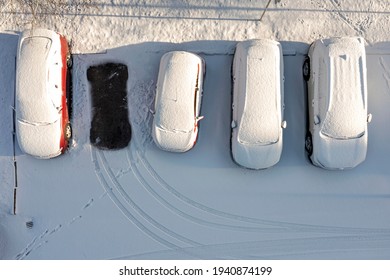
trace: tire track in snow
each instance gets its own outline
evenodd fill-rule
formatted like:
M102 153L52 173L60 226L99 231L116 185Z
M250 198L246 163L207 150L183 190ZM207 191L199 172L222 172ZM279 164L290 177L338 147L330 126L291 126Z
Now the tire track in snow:
M212 227L220 229L225 229L237 231L252 232L275 233L284 233L290 230L289 229L283 228L272 228L250 227L239 226L224 224L216 223L201 219L186 213L175 206L158 194L142 175L137 165L136 160L132 154L131 150L127 149L129 159L129 163L134 174L136 178L145 189L157 200L164 206L179 216L199 225Z
M147 81L149 82L137 84L133 93L129 97L130 103L134 107L128 111L130 111L130 118L134 131L139 131L139 133L134 132L132 142L137 152L144 150L138 147L144 147L153 141L149 133L148 124L151 124L151 116L150 111L154 103L154 93L155 83L152 81ZM148 182L147 178L144 177L138 167L137 160L132 154L131 145L127 149L127 156L129 165L130 167L125 170L130 170L141 185L156 199L163 205L179 216L183 217L195 223L206 226L222 229L227 229L236 231L255 232L277 233L286 232L287 228L275 228L247 227L214 223L206 220L197 218L179 209L159 195ZM111 180L116 177L112 175ZM118 174L123 175L120 171ZM105 165L109 166L109 162Z
M150 216L137 205L130 197L126 192L118 181L107 160L103 152L98 151L98 154L102 161L104 167L115 188L130 207L136 211L139 215L149 223L159 230L160 230L175 239L188 244L192 246L198 246L203 245L190 239L184 237L176 233L159 223Z
M312 232L319 233L331 233L354 234L390 234L390 229L381 229L359 228L350 228L330 226L318 226L314 225L285 222L260 219L237 215L218 210L207 206L197 202L182 194L164 180L154 169L144 155L140 155L139 148L135 147L138 157L152 178L161 186L175 197L181 201L197 209L208 213L215 216L221 217L239 222L244 222L282 228L287 228L292 231Z
M113 189L108 183L104 177L98 161L98 156L95 149L91 147L92 163L94 164L95 172L102 186L112 201L125 216L129 221L133 223L136 227L152 239L170 249L175 250L181 249L182 248L171 242L166 240L150 230L145 226L125 207L114 193Z
M202 254L205 259L290 259L294 258L301 259L320 259L322 255L329 259L329 254L335 254L339 259L341 253L345 253L346 259L352 259L351 254L359 260L359 252L375 251L377 255L379 250L385 250L390 257L389 249L390 249L390 235L370 236L364 235L362 236L339 236L289 239L284 239L260 241L248 242L224 243L194 248L184 248L181 250L170 251L166 250L157 251L149 253L123 256L120 256L114 259L180 259L184 253Z

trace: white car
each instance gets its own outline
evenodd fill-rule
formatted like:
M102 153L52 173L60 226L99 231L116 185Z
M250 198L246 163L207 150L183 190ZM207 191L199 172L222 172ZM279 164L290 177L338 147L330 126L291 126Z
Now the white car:
M367 84L365 43L363 38L357 37L342 37L317 40L310 46L308 57L303 64L303 74L308 86L308 130L305 141L305 147L312 163L317 166L327 169L348 169L356 166L365 160L367 149L367 123L371 121L371 115L367 113Z
M66 150L71 134L71 129L69 121L67 99L67 83L70 79L69 75L68 66L71 62L70 55L65 37L53 31L42 29L25 30L21 35L19 39L17 54L16 69L15 108L15 121L17 140L22 151L35 157L40 158L50 158L58 156Z
M233 82L231 148L233 160L239 165L251 169L263 169L268 168L276 164L280 159L282 151L283 141L283 130L286 126L286 122L283 118L284 104L284 84L283 55L281 46L277 41L261 39L263 40L253 40L241 42L237 44L233 62L232 73Z
M200 56L190 53L182 51L174 51L164 54L161 58L156 91L154 114L152 133L154 141L158 147L164 150L174 152L185 152L191 149L194 145L196 141L198 133L198 121L203 118L200 115L203 81L205 70L205 65L204 61Z

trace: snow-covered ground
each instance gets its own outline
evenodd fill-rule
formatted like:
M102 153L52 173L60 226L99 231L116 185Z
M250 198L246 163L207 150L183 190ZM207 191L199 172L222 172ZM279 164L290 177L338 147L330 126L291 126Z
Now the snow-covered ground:
M389 149L390 131L387 124L390 119L390 3L386 1L289 0L272 1L261 22L260 18L267 1L251 1L225 0L213 1L101 0L70 4L66 1L56 0L57 6L42 5L31 13L28 8L7 0L2 0L0 11L0 259L212 259L390 259L390 194ZM305 155L304 142L306 120L305 87L301 71L302 62L311 42L319 38L341 35L360 35L367 39L367 55L369 112L373 114L373 120L369 127L368 154L365 162L352 171L326 171L312 166ZM74 56L73 80L74 88L72 121L74 140L68 153L53 160L38 160L21 153L13 138L13 116L14 66L18 31L30 26L55 29L71 39ZM230 70L236 41L253 38L269 38L281 41L284 54L285 78L285 118L289 124L285 131L282 158L276 166L264 171L250 171L234 165L230 153L231 84ZM173 50L185 50L197 53L205 59L207 68L204 89L199 139L193 150L183 154L166 153L156 148L151 137L151 116L149 112L154 98L159 60L164 53ZM90 114L90 87L85 74L89 66L108 61L125 63L129 70L128 90L129 114L133 135L130 146L118 151L100 151L89 144ZM13 214L15 185L16 189L16 215Z

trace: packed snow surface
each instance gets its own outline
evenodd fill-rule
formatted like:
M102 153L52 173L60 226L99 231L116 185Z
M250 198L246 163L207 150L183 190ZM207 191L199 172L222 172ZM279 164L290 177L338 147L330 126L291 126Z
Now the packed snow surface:
M390 182L389 161L390 155L388 122L390 118L390 40L389 1L283 0L271 3L260 22L259 20L268 1L205 0L165 1L149 0L45 1L31 12L27 2L5 0L0 8L0 257L4 259L390 259ZM360 166L348 171L328 171L312 166L305 155L304 144L306 117L305 83L302 78L302 65L310 44L317 39L336 36L362 36L367 40L368 111L373 114L373 121L369 126L368 156ZM67 153L51 160L39 160L22 153L14 140L13 125L15 58L19 31L32 27L44 27L63 33L72 42L73 62L73 140ZM273 39L282 42L285 83L285 118L289 124L283 135L283 154L278 164L266 170L252 171L240 167L232 161L230 148L231 118L231 66L236 42L258 38ZM204 58L207 66L201 114L206 117L201 122L197 144L189 152L180 154L161 151L153 143L151 133L153 103L160 59L164 53L175 50L193 52ZM116 151L102 151L90 145L89 138L91 115L90 86L85 73L90 66L108 62L127 64L129 76L127 85L132 138L128 147Z

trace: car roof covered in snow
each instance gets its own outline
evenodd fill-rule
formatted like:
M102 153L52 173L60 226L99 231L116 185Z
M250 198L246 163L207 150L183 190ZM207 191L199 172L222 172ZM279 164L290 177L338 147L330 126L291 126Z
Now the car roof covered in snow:
M194 106L195 98L195 90L197 86L199 73L202 66L202 59L197 55L185 52L174 51L166 53L161 59L156 94L156 107L155 122L158 127L165 130L177 132L188 132L194 129L195 117L195 110Z
M59 116L49 92L50 73L49 72L50 63L54 63L52 59L54 52L61 52L60 48L59 35L53 31L40 29L28 30L23 32L20 38L17 59L16 87L17 117L22 120L31 123L52 123L56 121Z
M364 132L366 127L367 111L366 98L367 94L366 90L366 62L364 40L361 38L334 38L326 41L329 56L325 58L329 68L328 76L330 88L328 106L328 110L322 127L321 132L326 135L333 138L342 139L355 138L361 136Z
M281 96L281 80L283 79L281 65L282 54L280 45L278 42L270 40L250 40L252 41L240 42L237 46L236 55L241 56L241 65L237 71L238 93L239 103L244 103L238 134L238 141L244 144L268 145L277 142L279 138L281 127L281 106L280 102Z

